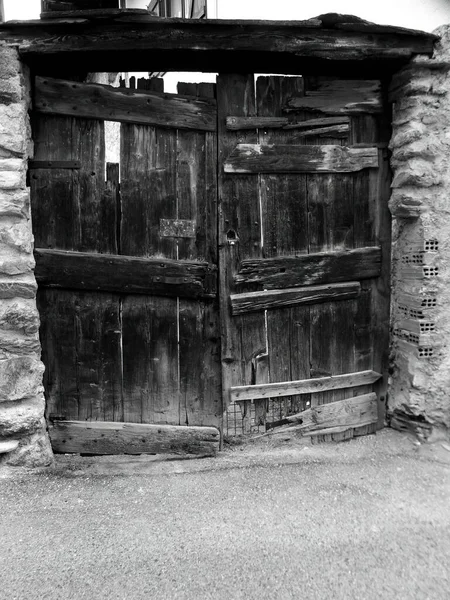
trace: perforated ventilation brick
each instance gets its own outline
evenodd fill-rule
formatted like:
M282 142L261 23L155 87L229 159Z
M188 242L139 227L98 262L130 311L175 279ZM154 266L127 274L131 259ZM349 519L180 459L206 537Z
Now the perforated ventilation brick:
M439 244L438 240L434 239L429 239L431 240L425 240L424 244L424 248L426 252L437 252L439 249Z
M428 358L432 357L434 353L434 349L431 347L419 347L418 352L419 354L419 358Z
M437 298L433 297L427 297L422 299L421 306L424 308L433 308L437 306Z
M439 274L439 269L438 267L434 267L424 266L423 269L423 273L425 278L433 278L438 276Z
M420 332L423 333L431 333L436 331L435 324L436 323L430 322L423 322L421 323L420 324Z
M409 316L413 319L423 319L425 316L422 310L416 309L411 308L410 310L409 308Z
M401 260L403 265L422 265L423 263L423 258L424 252L420 252L416 253L403 255Z

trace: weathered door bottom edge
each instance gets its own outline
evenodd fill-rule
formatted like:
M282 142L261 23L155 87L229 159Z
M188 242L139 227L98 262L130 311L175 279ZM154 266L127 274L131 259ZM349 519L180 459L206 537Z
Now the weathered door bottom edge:
M86 421L56 421L49 424L49 435L54 453L74 453L98 455L139 454L192 454L206 456L215 456L219 450L220 438L220 431L214 427L192 426L184 426L114 422Z

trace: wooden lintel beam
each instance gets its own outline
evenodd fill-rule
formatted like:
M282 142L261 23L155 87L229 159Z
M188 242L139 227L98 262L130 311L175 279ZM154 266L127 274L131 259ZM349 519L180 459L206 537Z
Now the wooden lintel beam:
M39 285L47 287L155 295L175 297L202 298L214 298L216 293L216 267L208 263L193 262L154 258L147 258L43 249L39 248L34 251L36 263L35 275Z
M231 306L233 315L237 315L277 308L300 305L307 305L355 298L359 295L361 287L359 282L348 282L334 284L277 290L269 290L230 295Z
M230 399L232 402L268 398L274 398L288 396L314 393L332 390L356 387L365 385L369 385L377 381L381 376L380 374L370 370L345 374L328 377L273 383L248 386L235 386L230 388Z
M239 272L235 277L235 285L257 284L268 290L282 289L286 288L320 284L328 284L373 278L380 276L381 262L381 247L366 247L352 250L319 253L264 259L247 259L242 261Z
M185 97L177 95L113 87L97 84L88 84L42 77L36 77L34 95L34 110L41 113L107 120L176 128L210 131L216 131L216 104L214 99L205 99Z
M87 421L58 421L49 424L49 434L53 450L59 453L84 453L97 455L120 454L182 454L215 455L219 449L220 433L215 427L187 426L179 426L160 424L151 424Z
M240 67L249 55L257 62L257 55L274 56L279 60L291 57L302 69L305 65L302 61L319 60L324 64L341 62L370 63L373 67L383 61L381 72L385 72L387 63L399 61L403 64L416 54L432 55L435 36L421 32L398 30L394 28L372 31L366 27L356 31L324 26L320 19L303 22L255 21L229 21L194 19L161 19L142 14L105 13L98 19L75 13L65 20L54 19L43 21L6 23L0 26L0 40L18 44L23 57L31 62L34 56L35 62L66 57L65 67L70 62L89 65L91 70L115 70L124 68L123 62L115 69L121 56L132 51L142 63L132 67L140 70L151 57L153 68L161 71L165 68L156 61L163 60L163 52L176 53L173 69L188 70L187 66L180 67L186 58L184 52L191 63L204 69L210 55L215 63L211 70L218 71L218 52L222 58L223 66L230 65L230 60L239 60Z

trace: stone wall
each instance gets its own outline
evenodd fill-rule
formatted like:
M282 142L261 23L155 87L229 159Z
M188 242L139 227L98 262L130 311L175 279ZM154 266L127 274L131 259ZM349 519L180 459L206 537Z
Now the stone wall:
M394 77L391 88L391 98L394 102L393 111L393 134L391 142L393 177L390 205L394 219L393 226L392 322L393 332L392 364L389 395L389 411L393 427L414 429L421 437L449 435L450 429L450 26L444 26L435 32L441 37L432 58L419 56Z
M19 61L17 49L0 44L0 449L18 446L2 458L12 465L39 466L49 464L53 458L46 430L44 415L45 404L42 383L44 367L40 360L39 327L39 317L35 300L37 288L33 272L34 263L29 191L26 185L27 159L33 153L28 115L29 96L29 79L26 71ZM11 445L3 442L18 442Z

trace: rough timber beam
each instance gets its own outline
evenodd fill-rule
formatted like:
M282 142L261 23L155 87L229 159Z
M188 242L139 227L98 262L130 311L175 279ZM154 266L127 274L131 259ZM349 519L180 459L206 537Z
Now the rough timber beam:
M48 71L86 68L90 71L130 70L131 63L134 70L159 70L187 70L224 71L238 68L278 73L282 64L284 72L307 72L319 68L323 72L344 69L356 76L367 75L367 68L383 73L387 69L396 69L416 54L431 54L436 36L427 33L372 24L347 15L325 15L306 21L248 21L161 19L153 17L142 11L124 10L63 12L64 18L22 22L11 22L0 25L0 41L18 44L22 56L31 66Z

